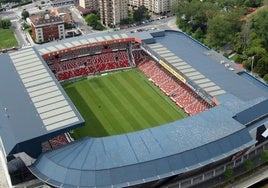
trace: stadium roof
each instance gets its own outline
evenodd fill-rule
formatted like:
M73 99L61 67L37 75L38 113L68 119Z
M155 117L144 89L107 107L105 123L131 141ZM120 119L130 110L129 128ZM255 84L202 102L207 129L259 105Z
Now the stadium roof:
M239 110L248 108L262 101L264 99L257 99L248 103L242 101L231 95L226 94L221 96L222 100L228 100L229 102L218 106L197 115L178 121L154 128L122 135L99 138L87 138L75 142L52 152L44 154L30 168L35 175L44 181L56 187L121 187L139 184L152 181L193 170L208 164L225 158L243 149L250 147L256 142L250 135L247 129L237 121L232 118L232 114L236 114Z
M250 146L255 143L245 129L243 129L235 133L214 142L210 142L193 149L189 149L193 140L189 140L189 146L186 141L181 142L177 138L180 134L176 134L179 130L175 128L177 124L172 124L162 129L146 130L141 133L136 133L123 135L112 138L107 137L105 138L93 139L89 138L81 140L53 152L44 155L31 167L31 171L38 177L47 183L59 187L124 187L144 183L182 173L198 168L224 158ZM167 131L163 135L163 131Z
M244 70L240 68L234 63L230 61L220 54L208 48L202 44L181 32L170 31L166 31L163 36L154 37L155 39L155 43L148 46L154 51L157 51L156 45L159 45L161 53L158 55L168 59L169 55L168 52L173 53L173 57L176 56L186 65L179 64L177 68L181 72L185 74L190 80L213 96L216 96L220 94L227 93L232 94L240 99L245 101L264 96L268 97L268 89L267 85L259 83L261 82L255 80L257 79L250 78ZM172 60L167 62L171 63L169 64L174 64ZM163 49L167 49L166 53ZM237 71L240 74L236 74Z
M80 37L70 38L63 40L59 40L54 42L48 43L41 45L35 47L39 52L42 55L51 52L62 50L67 48L71 48L77 46L86 44L95 43L101 42L109 40L118 40L131 37L137 37L141 40L152 39L152 37L149 32L143 33L145 32L139 33L135 35L128 33L129 34L122 32L110 32L104 31L106 32L94 33L89 35L85 35Z
M155 33L143 32L134 34L119 32L101 33L63 40L34 47L32 51L38 50L40 55L51 52L83 44L115 39L119 37L140 37L151 51L184 74L187 79L217 99L219 105L206 111L187 118L154 128L121 135L99 138L85 138L50 152L42 154L39 158L30 168L35 175L47 183L59 187L119 187L139 184L156 180L196 169L229 156L255 144L256 140L251 137L247 128L233 117L241 112L258 105L268 99L268 87L249 75L222 56L204 46L181 32L164 31ZM29 91L23 87L23 78L21 83L14 86L13 90L29 97ZM9 55L4 55L10 64L20 56L10 54L15 57L10 59ZM10 68L5 67L6 71L17 71L16 64ZM10 134L11 136L8 141L16 141L18 135ZM53 75L43 63L42 64L48 72L58 86ZM21 80L15 72L11 79ZM3 110L3 121L9 121ZM12 132L9 126L5 126L8 132ZM40 61L43 62L38 54L34 53L38 56ZM39 117L39 123L44 121ZM59 90L65 95L60 86ZM34 131L28 134L37 134ZM5 106L0 100L1 106ZM21 51L13 54L20 54Z
M220 54L210 49L182 32L174 31L157 31L150 31L130 33L120 31L112 32L102 32L85 35L80 37L70 38L40 45L35 47L41 55L52 52L85 44L101 42L108 40L123 39L123 38L134 37L138 38L148 45L149 49L160 58L164 60L186 76L191 81L212 96L220 95L226 93L230 93L243 100L250 100L255 98L264 96L268 97L268 88L265 84L261 84L259 81L255 80L242 69L232 62Z
M268 100L266 100L262 102L257 104L252 107L245 110L237 114L233 117L235 119L242 124L246 126L248 126L252 124L257 120L259 119L266 118L268 115L268 110L267 112L268 104Z
M159 127L122 135L100 138L86 138L52 152L42 155L36 163L31 167L31 171L39 178L54 186L73 187L77 186L86 187L106 187L135 185L182 173L194 169L198 168L231 155L254 144L255 140L250 135L244 125L232 118L236 114L265 100L268 96L267 87L256 84L254 79L249 80L237 74L244 71L237 67L225 58L184 34L179 32L166 31L158 34L139 33L136 36L132 34L112 33L110 35L137 37L142 36L143 41L149 41L147 47L159 57L183 73L188 79L213 96L217 97L220 105L197 115ZM106 33L85 36L87 41L106 38ZM50 49L50 47L39 47L39 50ZM69 39L71 41L76 39Z
M34 48L27 48L13 53L5 54L0 54L0 97L0 107L1 111L0 116L0 135L4 145L5 152L9 154L16 145L23 142L59 131L66 128L68 129L83 124L84 121L53 75Z

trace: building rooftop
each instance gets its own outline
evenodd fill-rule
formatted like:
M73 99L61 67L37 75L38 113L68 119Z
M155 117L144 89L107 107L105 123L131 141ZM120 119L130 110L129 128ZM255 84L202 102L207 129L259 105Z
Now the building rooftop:
M36 138L50 135L56 132L60 132L71 127L81 126L84 122L83 118L81 116L57 81L53 74L48 68L46 64L42 59L40 55L36 52L34 48L26 48L13 53L0 54L0 88L1 86L0 95L1 96L0 103L0 133L7 155L24 148L21 145L19 148L17 144L26 142ZM29 156L35 149L28 148L28 152ZM37 141L35 145L39 145Z
M66 7L55 7L50 11L50 15L57 16L58 16L62 18L64 22L69 24L73 23L72 14L70 10Z
M29 18L33 24L37 27L41 25L48 25L58 23L63 23L63 19L59 16L52 15L46 14L40 14L36 15L33 15L29 17Z

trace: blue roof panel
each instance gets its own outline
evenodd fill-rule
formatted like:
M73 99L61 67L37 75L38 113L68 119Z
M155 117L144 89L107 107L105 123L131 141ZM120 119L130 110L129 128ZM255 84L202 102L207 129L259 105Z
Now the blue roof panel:
M201 148L197 148L193 151L195 151L195 155L196 155L198 161L204 161L210 158L211 155L206 147L199 147Z
M169 162L164 158L160 159L159 159L157 163L155 165L155 169L157 174L160 175L168 173L170 173L171 169Z
M195 156L195 152L194 150L190 150L186 152L183 152L181 155L182 159L184 162L186 167L189 167L196 164L197 160L198 162L196 155Z
M102 186L104 186L111 185L113 181L111 177L110 171L108 170L102 170L98 171L95 171L95 185Z
M65 176L64 182L66 183L64 184L71 184L69 185L76 184L80 184L81 180L81 177L82 171L80 170L70 168L69 170L68 168L68 171Z
M94 187L92 186L96 185L95 176L95 172L91 171L83 171L85 172L81 173L80 180L80 184L81 186L85 186Z
M171 156L170 156L168 160L169 164L170 167L172 171L176 171L176 170L180 169L184 170L185 165L186 167L185 163L182 158L179 158L175 155Z

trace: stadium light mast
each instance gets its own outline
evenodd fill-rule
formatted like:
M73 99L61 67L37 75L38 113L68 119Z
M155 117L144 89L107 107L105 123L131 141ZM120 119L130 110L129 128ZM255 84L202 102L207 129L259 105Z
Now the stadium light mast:
M253 76L253 68L254 60L254 56L252 56L251 65L251 73Z

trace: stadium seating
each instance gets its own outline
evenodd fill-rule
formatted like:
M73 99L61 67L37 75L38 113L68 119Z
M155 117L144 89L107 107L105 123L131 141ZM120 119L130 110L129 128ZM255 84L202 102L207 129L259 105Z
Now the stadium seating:
M128 58L128 53L126 50L120 51L118 51L98 54L91 56L83 56L57 62L53 61L54 62L49 62L48 64L50 68L55 74L55 75L59 81L69 79L75 77L81 76L85 76L91 74L117 69L126 67L130 67L130 62Z
M62 135L59 135L49 140L50 146L51 144L52 149L55 149L68 143L69 143L67 139L64 134L60 134Z
M70 142L68 140L65 135L66 134L62 134L60 135L59 135L49 140L42 143L42 150L43 152L58 148L59 147L64 145Z
M181 82L170 73L162 67L144 52L137 50L133 52L133 56L136 64L140 70L146 74L154 84L160 88L167 96L169 96L172 101L190 115L193 115L201 112L211 107L210 105L186 85Z
M134 50L136 51L132 51L132 52L136 66L140 65L147 61L148 59L152 59L142 50Z
M91 74L109 71L132 66L131 65L128 53L128 43L124 43L120 44L111 44L108 46L95 46L97 47L87 49L83 48L72 51L65 54L61 54L56 58L48 61L46 60L50 68L54 73L59 81L81 76L86 76ZM166 70L144 51L136 47L132 52L135 64L143 73L149 77L151 81L163 91L170 99L187 113L191 115L204 111L212 106L210 105L187 86Z

